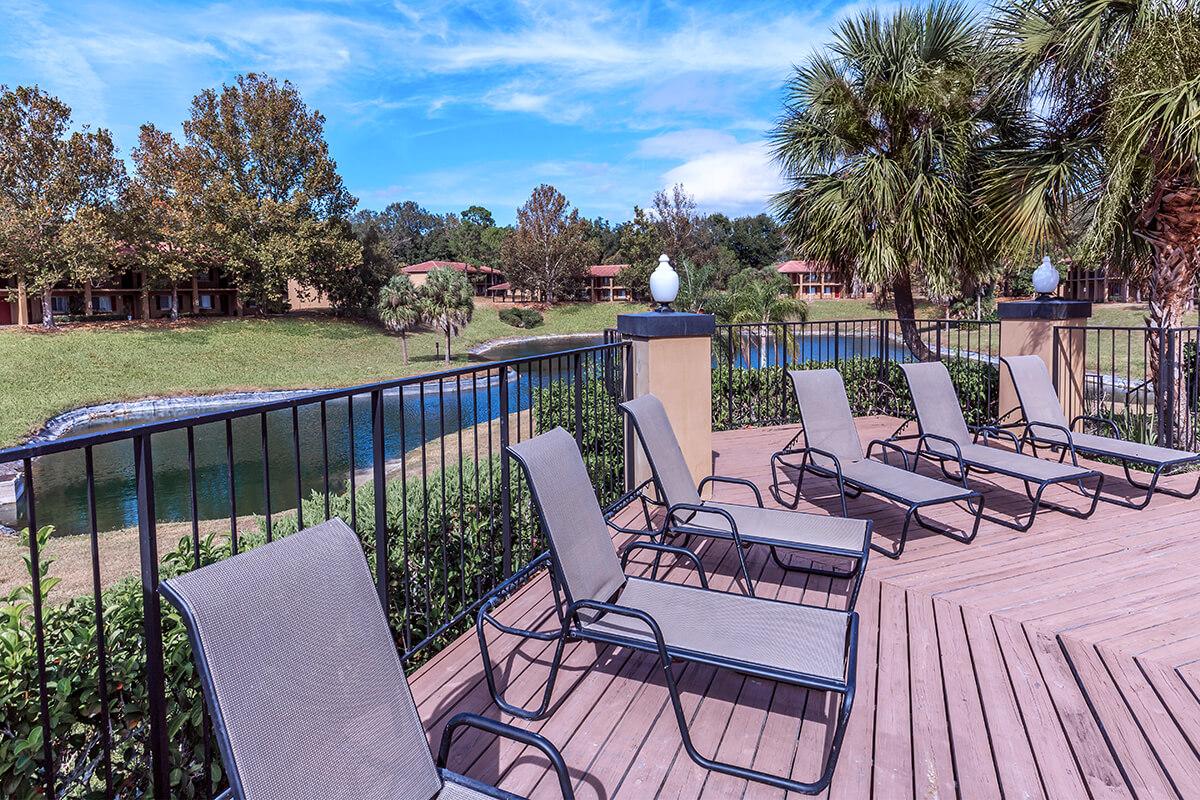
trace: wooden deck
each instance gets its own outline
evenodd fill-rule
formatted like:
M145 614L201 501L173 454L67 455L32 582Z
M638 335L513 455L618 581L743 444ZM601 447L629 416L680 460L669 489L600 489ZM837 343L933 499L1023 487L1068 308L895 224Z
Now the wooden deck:
M1159 496L1142 512L1102 504L1090 521L1048 512L1025 534L986 524L970 546L922 530L913 535L900 562L873 554L858 606L861 617L857 698L829 798L1200 798L1200 503ZM666 690L652 656L580 644L569 647L556 694L560 705L546 721L529 724L560 747L582 798L779 798L783 792L701 770L683 752ZM812 781L824 757L830 710L823 695L696 665L676 665L694 739L703 753ZM511 721L490 703L475 638L467 635L418 670L411 685L433 741L450 715L464 709ZM559 797L543 756L519 746L467 731L455 746L450 767L532 798ZM769 484L768 456L792 437L792 427L717 433L714 445L716 471ZM845 583L780 571L757 547L748 556L762 596L828 606L845 605ZM508 697L528 704L544 685L549 653L544 646L494 634L489 646L507 671ZM544 577L527 585L502 607L502 618L529 624L550 608L549 584ZM715 588L737 589L734 556L726 544L697 545ZM851 514L875 519L876 537L897 533L901 514L888 502L865 497L851 502ZM1013 482L982 482L990 510L1011 512L1027 503ZM807 478L808 510L833 511L832 482ZM859 424L865 437L889 434L896 421L876 417ZM932 510L930 518L961 528L969 521L965 512ZM723 499L749 499L743 488L719 487ZM682 565L666 576L668 580L695 581Z

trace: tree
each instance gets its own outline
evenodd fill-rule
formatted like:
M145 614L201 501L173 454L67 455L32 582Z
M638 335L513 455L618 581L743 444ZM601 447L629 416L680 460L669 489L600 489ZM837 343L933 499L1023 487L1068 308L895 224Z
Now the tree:
M393 272L407 265L433 259L446 259L451 257L446 218L432 213L412 201L403 201L390 204L380 212L364 210L358 212L351 218L356 233L362 241L366 227L375 227L379 234L379 255L386 260Z
M482 206L471 206L460 214L448 228L449 244L454 258L459 261L474 265L496 266L499 262L501 249L507 229L496 226L491 212Z
M682 184L675 184L669 194L664 190L658 191L653 198L650 218L666 253L674 263L681 263L685 261L702 262L709 260L708 245L703 234L702 221L697 211L694 198L686 192Z
M425 314L436 328L444 333L446 341L444 363L449 364L451 356L451 337L459 333L472 319L474 308L474 296L471 284L463 273L448 267L438 267L429 272L426 282L421 290Z
M1166 374L1160 360L1161 330L1180 325L1200 270L1200 5L1192 0L1023 0L999 9L994 30L1005 57L1004 68L1031 107L1037 110L1027 147L1014 152L1009 170L994 175L988 191L998 209L1001 229L1036 248L1062 241L1072 222L1083 219L1085 230L1074 255L1080 264L1096 267L1114 266L1136 276L1148 264L1149 312L1147 319L1151 374L1155 382L1158 419L1168 418ZM1172 418L1186 425L1186 391L1178 391L1181 401Z
M773 323L807 320L808 308L806 303L793 299L790 294L790 285L787 279L777 272L768 272L747 268L733 277L726 292L712 299L711 304L718 319L724 323L739 325L758 325L760 364L766 367L770 344L769 326ZM792 345L786 338L781 344L785 349Z
M620 259L630 265L620 271L618 281L629 289L635 297L647 297L649 293L649 275L656 267L659 256L664 253L665 246L649 214L642 208L635 205L633 219L619 225Z
M377 313L381 322L388 330L400 334L402 345L403 361L406 366L410 363L407 338L408 333L420 323L426 310L421 294L406 275L393 275L379 291ZM449 340L447 346L447 359L449 352Z
M24 319L29 292L41 295L43 327L54 328L51 297L54 286L67 279L92 280L109 270L116 243L112 223L114 203L125 174L108 131L83 129L71 132L71 108L36 87L20 86L13 89L0 85L0 268L16 282L20 317Z
M534 189L529 200L517 210L517 228L504 244L504 261L508 278L514 287L540 292L548 305L579 284L586 277L586 267L596 259L596 244L589 235L589 225L553 186L543 184Z
M914 285L922 285L932 295L949 296L965 273L984 268L992 258L989 219L979 200L979 178L1007 142L1006 121L1019 118L1021 110L1009 93L996 91L990 79L976 12L961 5L936 2L924 9L902 8L887 18L872 10L842 23L828 48L796 68L788 85L784 115L772 134L773 149L789 187L774 200L789 247L799 257L826 262L837 270L891 288L905 344L914 355L925 360L932 357L915 324Z
M339 269L361 261L360 248L344 221L356 203L343 184L324 138L324 116L308 109L292 83L250 72L218 90L207 89L193 99L190 118L184 122L184 132L194 161L189 165L202 177L206 235L241 293L262 308L281 307L291 278L324 291Z
M121 198L125 261L143 274L142 295L143 319L150 319L149 290L154 284L171 287L171 319L177 319L179 309L178 288L180 282L191 277L198 268L204 246L199 236L202 228L199 207L201 201L199 181L189 168L190 157L170 134L148 124L140 128L138 144L130 154L136 169Z

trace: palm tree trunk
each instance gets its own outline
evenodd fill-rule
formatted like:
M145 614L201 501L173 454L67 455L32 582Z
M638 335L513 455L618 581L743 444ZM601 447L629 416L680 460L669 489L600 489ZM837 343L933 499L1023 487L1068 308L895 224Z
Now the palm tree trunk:
M920 361L928 361L935 360L934 354L920 337L915 318L915 304L912 289L911 277L906 272L895 279L891 287L902 337L905 344L909 351Z
M444 363L449 366L451 360L451 323L450 314L446 313L444 317L446 344Z
M1190 397L1187 389L1186 372L1182 367L1182 343L1176 340L1174 354L1169 353L1172 336L1169 330L1182 324L1200 268L1200 187L1183 185L1168 187L1162 194L1153 219L1153 229L1146 236L1152 247L1153 265L1149 281L1150 298L1147 325L1150 377L1155 388L1155 412L1159 437L1169 433L1172 444L1177 447L1191 447Z
M401 331L402 351L403 362L406 367L409 363L409 354L407 338L407 331Z
M17 283L17 292L18 302L17 321L18 325L23 327L30 325L29 302L28 291L24 277L19 277Z

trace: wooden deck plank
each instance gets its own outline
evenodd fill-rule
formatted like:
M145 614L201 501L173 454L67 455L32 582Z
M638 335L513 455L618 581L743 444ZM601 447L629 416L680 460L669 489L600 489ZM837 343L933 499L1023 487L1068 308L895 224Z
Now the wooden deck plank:
M1200 606L1200 542L1193 534L1196 503L1158 496L1143 512L1106 506L1089 521L1048 512L1029 533L1018 533L986 523L971 546L925 531L913 536L901 561L872 557L860 598L859 668L855 705L828 797L837 800L965 797L1129 798L1132 785L1140 797L1190 796L1200 781ZM544 720L515 725L540 732L562 749L581 798L781 798L784 792L697 768L684 752L661 672L652 656L578 644L569 646L554 713ZM819 772L829 745L829 696L694 665L676 665L685 710L702 753L809 781ZM457 640L409 676L432 741L452 713L469 710L512 722L491 703L473 631ZM457 737L453 765L538 800L559 795L541 754L469 730ZM759 485L770 506L768 455L788 441L796 426L719 433L713 437L717 471L749 478ZM487 631L494 662L503 665L510 699L527 705L544 685L551 646ZM846 583L782 572L756 547L746 553L760 596L833 607L845 605ZM550 584L543 573L496 609L508 624L552 626ZM692 539L716 590L741 591L736 555L728 541ZM881 536L895 536L903 511L890 502L866 497L851 501L851 513L869 515ZM1016 484L995 477L979 482L996 511L1018 514L1027 502ZM825 514L838 508L828 484L807 479L799 510ZM696 584L691 565L666 558L660 579ZM894 419L859 420L864 439L891 433ZM970 521L963 511L946 507L931 517L959 529ZM736 503L751 497L743 487L715 486L716 497ZM632 574L647 573L653 558L643 552L628 565Z

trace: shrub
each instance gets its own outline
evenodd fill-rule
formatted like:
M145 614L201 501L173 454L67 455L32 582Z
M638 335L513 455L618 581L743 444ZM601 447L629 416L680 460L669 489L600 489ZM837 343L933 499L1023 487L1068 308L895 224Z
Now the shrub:
M538 310L531 308L515 307L502 310L499 314L500 321L511 326L524 329L531 329L542 325L544 320L543 316Z
M780 366L750 369L719 365L713 370L712 395L714 430L725 430L750 425L772 425L798 423L800 418L787 368ZM809 369L836 367L843 377L852 412L857 416L884 414L906 418L914 416L910 395L899 363L874 357L855 357L837 361L808 361L790 368ZM944 360L964 410L964 416L969 424L976 425L995 421L998 415L999 371L996 365L973 359L949 358ZM730 384L731 377L733 409L730 415Z

